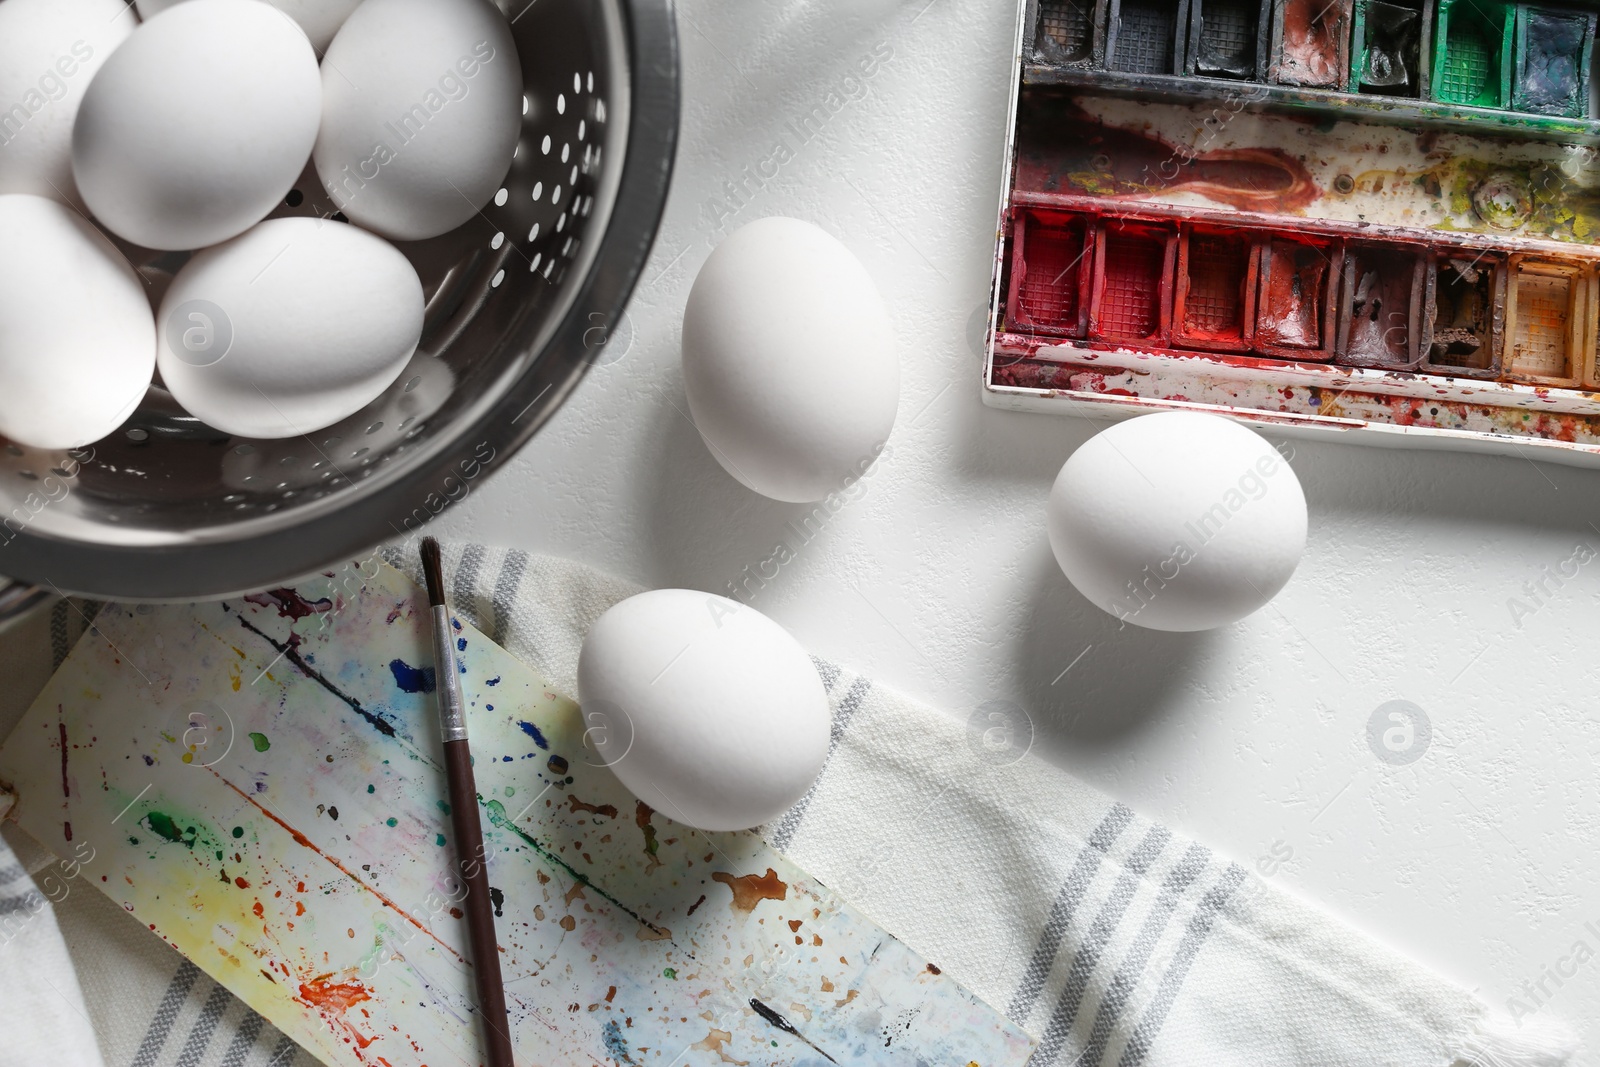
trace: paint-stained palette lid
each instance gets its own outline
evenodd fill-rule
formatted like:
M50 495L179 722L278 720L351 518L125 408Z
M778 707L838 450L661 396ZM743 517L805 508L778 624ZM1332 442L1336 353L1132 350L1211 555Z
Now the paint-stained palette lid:
M292 589L224 603L157 607L107 606L0 750L0 777L17 788L16 821L43 843L73 853L89 881L327 1064L478 1063L460 891L453 879L445 777L434 708L427 598L404 577L374 561ZM582 742L589 725L576 707L472 627L457 623L458 659L469 715L504 976L519 1063L817 1064L1026 1063L1034 1043L1006 1019L749 833L707 834L683 828L634 800Z
M1600 457L1600 155L1600 108L1592 69L1597 11L1590 5L1434 0L1109 0L1094 4L1024 0L1019 5L1013 112L985 354L985 400L995 406L1112 417L1177 407L1241 416L1288 431L1358 441L1468 448L1595 465Z

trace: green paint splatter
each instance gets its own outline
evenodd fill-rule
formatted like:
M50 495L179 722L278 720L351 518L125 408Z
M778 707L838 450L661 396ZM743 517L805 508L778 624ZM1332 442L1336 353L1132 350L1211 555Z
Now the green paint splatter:
M367 786L367 793L371 794L375 793L375 787L372 783Z
M271 746L269 739L264 734L257 732L250 732L249 736L256 751L259 752L265 752L269 750Z
M181 827L167 814L157 811L150 811L140 823L169 842L182 844L186 847L193 849L197 836L197 830L194 826Z
M451 810L449 804L445 801L439 800L435 802L437 806L444 814L449 814Z
M386 824L391 827L397 826L397 819L394 817L390 817L386 820Z
M663 974L664 977L675 980L677 979L677 974L674 968L669 967L664 969Z
M237 826L232 829L232 836L236 839L242 838L244 835L244 828Z
M444 847L446 843L445 835L441 833L436 835L436 845L440 847Z

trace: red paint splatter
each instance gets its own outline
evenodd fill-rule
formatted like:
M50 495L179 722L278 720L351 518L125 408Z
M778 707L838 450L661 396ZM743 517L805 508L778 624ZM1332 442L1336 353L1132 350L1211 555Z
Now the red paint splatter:
M339 1023L359 1049L365 1049L376 1040L376 1036L368 1036L359 1032L343 1015L349 1009L372 998L365 986L353 979L342 982L334 982L331 972L300 983L298 999L309 1006L320 1010L329 1021Z
M435 942L457 959L466 962L461 955L442 941L430 930L391 899L363 880L339 861L319 848L303 834L274 813L260 804L256 799L226 780L212 768L205 768L221 782L286 831L296 843L311 851L334 867L358 886L374 895L377 899ZM300 887L303 891L305 883L301 882Z
M242 889L246 889L250 887L250 883L241 876L235 878L234 882L237 887Z
M259 918L264 918L264 908L262 903L258 900L254 904L252 909L254 914Z
M331 972L301 983L299 987L299 999L313 1007L326 1008L341 1012L371 999L370 993L360 981L354 979L344 982L334 982Z

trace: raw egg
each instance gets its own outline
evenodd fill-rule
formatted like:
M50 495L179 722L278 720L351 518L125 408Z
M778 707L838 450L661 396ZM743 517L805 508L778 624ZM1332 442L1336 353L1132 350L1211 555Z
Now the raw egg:
M882 452L898 408L900 373L892 324L870 275L844 244L811 223L775 216L750 223L724 240L702 266L687 301L682 332L682 354L687 398L692 419L715 459L735 478L757 493L786 502L809 502L849 487Z
M100 439L122 425L145 396L155 364L155 328L143 283L116 248L75 210L56 201L25 194L0 195L0 433L21 444L48 449L75 448Z
M321 80L315 55L303 31L285 14L258 0L186 0L143 24L106 61L87 88L72 137L73 171L85 202L101 224L131 243L153 249L182 250L209 246L240 234L272 211L303 171L317 134L321 111Z
M1135 418L1109 427L1079 447L1062 468L1049 494L1048 539L1066 578L1090 601L1123 621L1158 630L1187 631L1209 629L1237 621L1264 606L1289 580L1299 563L1307 537L1307 506L1301 485L1285 457L1250 429L1223 417L1198 412L1167 412Z
M164 383L181 405L208 425L231 434L263 439L307 434L353 414L379 396L403 371L420 340L424 303L421 283L409 260L389 243L347 224L312 218L286 218L266 221L240 237L197 254L174 278L160 308L158 362Z
M324 115L313 158L318 173L332 200L352 221L395 240L417 240L443 234L470 220L493 198L509 170L521 123L523 80L515 44L503 14L486 0L367 0L350 15L328 49L323 66Z
M6 0L0 4L0 193L26 193L81 204L72 173L72 132L83 96L100 66L133 31L137 22L122 0Z
M727 598L689 590L668 589L639 594L614 606L597 620L584 641L578 665L578 684L587 738L598 756L637 797L672 820L704 830L738 830L769 822L798 801L820 773L828 751L831 714L825 691L809 655L782 627L755 610Z

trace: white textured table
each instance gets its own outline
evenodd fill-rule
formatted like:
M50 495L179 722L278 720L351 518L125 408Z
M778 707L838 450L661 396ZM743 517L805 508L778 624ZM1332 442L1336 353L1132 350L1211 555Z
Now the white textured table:
M1006 117L1013 5L1003 0L683 0L686 101L677 181L661 237L613 351L533 443L438 524L443 533L577 558L647 584L724 591L747 572L774 575L751 600L813 649L963 718L991 699L1015 702L1037 726L1036 750L1128 802L1199 837L1506 1006L1559 1014L1587 1033L1589 1065L1600 1062L1600 474L1515 460L1297 443L1294 464L1311 502L1311 536L1303 566L1274 604L1241 624L1209 634L1169 635L1119 627L1080 598L1056 569L1044 535L1043 499L1059 465L1098 425L1076 419L999 412L981 406L976 314L986 300ZM686 418L677 345L683 303L699 265L730 227L772 213L812 220L841 237L872 271L901 331L905 389L889 456L807 542L791 526L811 509L758 499L718 468ZM1368 720L1381 703L1402 697L1423 708L1434 731L1426 754L1405 766L1380 761L1368 743ZM769 564L780 541L795 555L779 568Z

